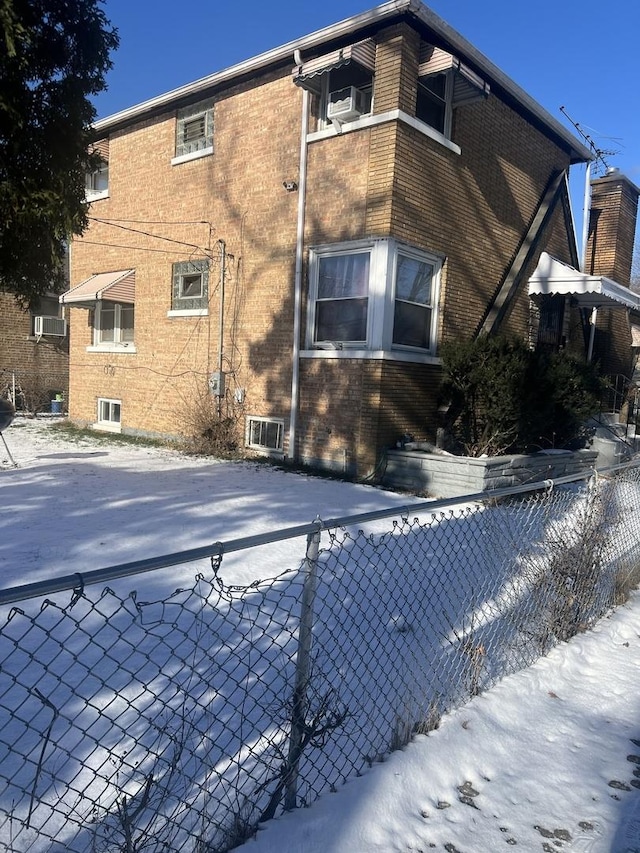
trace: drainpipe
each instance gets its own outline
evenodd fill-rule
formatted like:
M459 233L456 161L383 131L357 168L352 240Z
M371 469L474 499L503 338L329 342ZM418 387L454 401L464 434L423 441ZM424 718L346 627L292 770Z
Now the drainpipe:
M220 290L219 299L219 330L218 353L218 381L222 384L223 358L224 315L225 280L226 245L223 239L219 240L220 252L220 279L219 286ZM222 397L219 393L217 401L217 407L218 419L220 419L222 410Z
M588 230L589 226L591 201L591 162L589 161L586 167L583 209L582 240L581 272L586 273L587 257ZM598 311L596 307L591 310L589 340L587 354L587 362L592 362Z
M307 140L309 116L309 91L302 89L302 102L298 196L296 245L295 271L294 276L294 315L292 361L292 376L289 445L289 458L294 462L297 458L297 428L299 397L300 352L300 342L302 307L302 274L307 174Z

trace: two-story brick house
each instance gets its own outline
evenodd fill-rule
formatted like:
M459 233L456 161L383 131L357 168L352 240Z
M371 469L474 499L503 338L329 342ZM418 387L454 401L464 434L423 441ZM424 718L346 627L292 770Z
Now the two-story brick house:
M543 252L575 269L578 262L566 177L569 165L589 161L590 153L580 142L447 24L416 0L396 0L97 122L94 128L105 166L93 179L90 229L72 245L72 288L62 299L71 309L70 416L105 429L173 436L188 432L206 408L212 425L235 429L241 446L364 476L374 469L380 452L405 432L429 438L437 426L440 342L498 328L533 338L558 314L552 273L532 302L528 283ZM562 343L584 349L584 314L577 307L561 319ZM575 299L559 294L563 306Z

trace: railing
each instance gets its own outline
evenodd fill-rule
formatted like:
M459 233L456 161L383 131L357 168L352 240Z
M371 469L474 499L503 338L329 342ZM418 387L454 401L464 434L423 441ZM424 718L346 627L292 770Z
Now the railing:
M7 851L94 851L222 853L250 836L258 823L340 786L418 734L436 727L443 714L592 624L637 584L640 537L640 467L629 465L588 481L576 477L458 500L430 502L312 524L0 591L0 846ZM230 554L243 555L259 577L266 550L287 539L300 539L301 565L243 588L224 583L221 577ZM124 591L122 579L136 574L139 589L152 571L193 561L194 583L158 601Z

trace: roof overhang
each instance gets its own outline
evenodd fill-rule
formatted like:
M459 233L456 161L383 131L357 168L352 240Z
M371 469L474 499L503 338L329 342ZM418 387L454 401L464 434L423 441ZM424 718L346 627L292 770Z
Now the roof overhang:
M94 274L74 287L62 294L59 298L61 304L91 305L99 300L127 303L135 303L135 269L126 270L107 273Z
M462 36L419 0L390 0L370 10L354 16L242 62L97 121L93 126L96 137L181 104L193 102L211 95L218 89L277 67L300 64L294 56L301 57L303 64L320 54L369 37L382 26L406 19L416 27L426 39L458 57L465 67L512 100L519 108L538 122L567 149L572 163L588 162L594 159L591 151L579 142L573 134Z
M634 293L629 288L603 276L588 275L553 257L544 251L541 255L535 271L529 280L529 296L556 295L570 295L582 308L596 308L601 307L629 309L640 313L640 295Z

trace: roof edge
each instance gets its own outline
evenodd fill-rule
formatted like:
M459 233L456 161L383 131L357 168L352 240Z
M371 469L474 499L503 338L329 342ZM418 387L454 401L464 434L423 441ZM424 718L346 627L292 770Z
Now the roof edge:
M324 43L335 40L401 15L407 14L436 33L446 44L459 53L539 121L568 147L572 163L588 162L594 159L592 152L578 141L570 131L460 34L419 0L389 0L379 6L341 21L236 64L94 122L93 128L97 133L140 119L174 102L193 97L215 86L230 82L239 77L264 70L268 67L285 61L297 51L301 52L319 47Z

